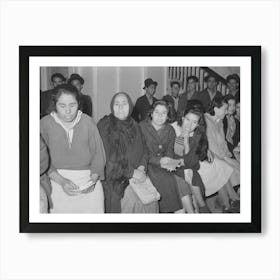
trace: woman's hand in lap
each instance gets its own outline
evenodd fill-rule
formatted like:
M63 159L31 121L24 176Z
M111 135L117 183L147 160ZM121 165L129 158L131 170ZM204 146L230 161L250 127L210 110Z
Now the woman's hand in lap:
M94 185L96 183L99 177L99 175L94 173L91 174L91 178L93 182Z
M161 167L169 171L175 171L178 166L179 168L182 164L182 160L180 159L170 159L167 163L163 164L161 164Z
M135 169L133 174L133 178L140 183L142 183L146 180L146 176L145 172L138 169Z
M162 157L160 160L160 164L161 166L166 164L170 162L171 158L167 157Z
M61 185L63 190L66 194L70 196L77 195L78 193L78 191L79 187L70 180L65 178L62 181Z

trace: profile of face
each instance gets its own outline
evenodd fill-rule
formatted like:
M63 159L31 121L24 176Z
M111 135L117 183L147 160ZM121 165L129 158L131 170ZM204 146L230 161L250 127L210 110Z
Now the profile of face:
M72 80L71 83L74 87L76 87L79 93L80 93L83 88L83 86L81 82L79 81L81 80Z
M217 84L217 82L215 78L213 77L209 77L207 82L207 86L209 90L214 90L216 88Z
M146 93L152 96L155 94L156 90L156 86L153 84L149 85L151 86L146 87Z
M230 91L236 91L238 89L239 85L239 83L234 79L230 79L228 83L227 84Z
M187 91L195 91L196 89L196 84L195 80L191 79L189 79L187 86Z
M180 89L180 86L179 85L175 83L176 84L173 84L171 88L171 92L172 96L177 97L178 97Z
M233 114L235 113L236 109L236 101L234 99L230 99L228 102L228 114L232 115Z
M129 113L129 103L126 96L122 94L120 94L115 97L115 98L113 106L113 110L114 116L120 120L124 120L128 117Z
M240 119L240 103L237 103L236 106L236 114L239 119Z
M59 77L54 77L52 81L53 85L54 89L55 88L60 85L64 84L64 81Z
M154 109L151 115L152 119L152 124L158 127L160 127L166 123L168 115L168 111L166 107L163 105L157 105Z
M192 132L198 127L200 118L199 116L193 113L189 112L182 118L182 128L190 132Z
M214 107L215 117L216 115L217 119L222 119L224 118L226 114L228 109L228 105L227 103L223 103L223 104L220 108L216 107Z
M64 122L71 122L76 118L78 110L78 103L75 97L75 96L70 93L62 93L58 99L56 105L56 109L57 115L60 120Z

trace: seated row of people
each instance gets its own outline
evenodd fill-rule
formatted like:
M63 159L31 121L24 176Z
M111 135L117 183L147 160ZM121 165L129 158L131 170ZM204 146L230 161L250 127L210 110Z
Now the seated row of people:
M70 85L61 85L56 88L53 100L53 106L50 114L41 119L41 130L42 142L48 147L50 159L50 166L47 173L52 185L50 213L177 213L210 212L205 202L205 196L210 195L218 190L225 212L233 212L234 208L239 202L239 196L232 187L239 184L239 169L238 162L231 158L224 136L222 120L225 114L228 105L223 97L214 98L210 111L204 115L201 105L195 103L186 108L181 119L172 126L168 123L169 111L170 106L164 101L156 101L153 105L148 118L138 124L131 116L133 109L133 104L128 94L122 92L114 95L110 104L111 114L101 119L96 126L90 117L79 110L80 96L76 88ZM161 197L144 204L132 185L148 184L148 179ZM192 174L192 179L188 179L189 170Z

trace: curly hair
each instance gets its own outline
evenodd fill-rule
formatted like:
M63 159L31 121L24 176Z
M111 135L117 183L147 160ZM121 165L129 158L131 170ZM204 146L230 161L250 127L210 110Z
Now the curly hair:
M155 102L154 102L150 111L148 114L148 117L151 121L152 119L152 115L156 107L160 105L165 107L167 110L167 119L166 121L167 123L171 121L171 114L170 116L171 108L171 104L170 104L167 102L163 100L159 100Z
M214 107L215 109L215 107L220 108L225 104L227 104L226 97L227 96L215 96L211 102L209 108L207 112L208 113L213 116L215 115Z
M54 73L53 75L52 73L51 80L53 83L54 81L54 80L56 77L59 78L64 82L66 81L66 78L60 73Z
M183 116L184 118L187 114L191 113L199 117L198 125L194 131L196 134L200 135L200 137L198 145L196 150L196 154L201 162L207 158L208 145L208 141L206 133L206 123L203 111L203 107L200 107L199 103L194 103L194 106L191 107L189 104L189 106L184 112ZM183 123L182 118L180 118L182 119L177 121L178 125L181 127Z
M187 83L189 83L189 80L194 80L192 81L197 82L200 80L195 76L189 76L187 79Z

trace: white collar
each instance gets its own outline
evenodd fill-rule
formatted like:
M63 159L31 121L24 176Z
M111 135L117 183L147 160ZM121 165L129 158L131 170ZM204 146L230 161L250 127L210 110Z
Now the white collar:
M52 116L56 123L57 123L62 126L63 129L65 130L67 137L69 148L71 148L72 142L73 137L74 127L80 120L81 119L82 111L79 110L75 119L70 128L67 128L59 118L56 112L52 112L50 115Z

